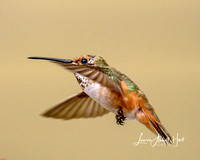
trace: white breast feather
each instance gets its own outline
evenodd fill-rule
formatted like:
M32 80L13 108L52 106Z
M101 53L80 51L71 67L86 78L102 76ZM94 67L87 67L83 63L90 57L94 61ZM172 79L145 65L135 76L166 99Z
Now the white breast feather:
M112 107L108 105L107 101L106 96L104 96L108 90L106 87L103 87L102 89L102 85L89 79L89 78L83 76L77 73L75 73L75 76L81 81L80 84L80 85L84 92L98 103L102 105L103 107L112 112L116 113L116 109L115 109ZM101 94L100 92L101 89Z

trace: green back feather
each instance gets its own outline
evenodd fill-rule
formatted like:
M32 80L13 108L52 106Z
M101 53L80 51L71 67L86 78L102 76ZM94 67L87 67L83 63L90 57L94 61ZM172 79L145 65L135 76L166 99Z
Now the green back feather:
M99 70L105 74L118 85L120 85L120 83L122 80L127 87L129 91L130 92L134 92L138 94L140 94L140 95L144 100L148 102L148 101L145 95L141 92L139 92L140 89L138 87L132 80L125 75L120 72L114 68L110 67L102 57L98 56L95 59L96 65L98 70Z

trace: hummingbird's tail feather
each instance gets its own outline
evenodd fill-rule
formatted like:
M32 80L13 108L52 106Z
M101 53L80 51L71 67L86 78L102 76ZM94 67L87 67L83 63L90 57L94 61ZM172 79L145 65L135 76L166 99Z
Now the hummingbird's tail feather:
M141 110L141 111L136 114L137 120L142 123L154 133L157 135L158 135L163 139L166 144L167 144L166 142L170 143L171 145L172 143L172 138L171 136L165 128L161 123L157 117L156 113L154 112L149 111L144 109Z
M123 94L124 100L126 104L126 106L137 111L135 115L137 120L142 123L155 134L161 136L165 143L167 142L171 144L172 144L172 139L170 135L161 123L158 117L154 111L153 107L148 103L148 100L142 92L143 91L137 90L140 92L138 93L130 92L130 91L127 86L122 80L120 84L123 92Z

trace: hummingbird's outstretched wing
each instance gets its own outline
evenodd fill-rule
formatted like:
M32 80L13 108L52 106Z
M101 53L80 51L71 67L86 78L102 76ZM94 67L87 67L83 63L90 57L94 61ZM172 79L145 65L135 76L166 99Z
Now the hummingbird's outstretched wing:
M101 84L102 85L109 88L110 89L118 93L122 93L122 91L119 84L120 82L120 80L116 79L118 78L114 76L112 72L113 70L108 67L88 66L90 65L79 65L71 63L55 62L56 63L61 65L65 68L73 72L73 73L77 73L90 79Z
M67 119L81 118L85 118L103 116L105 113L106 115L109 111L104 108L99 104L91 98L86 94L84 92L80 92L80 93L73 95L70 97L69 97L53 107L42 115L46 117L58 118L59 119L64 119L69 120Z

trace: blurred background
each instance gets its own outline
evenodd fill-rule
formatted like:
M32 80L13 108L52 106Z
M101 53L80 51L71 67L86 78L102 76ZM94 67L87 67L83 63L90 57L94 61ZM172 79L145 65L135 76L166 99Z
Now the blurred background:
M130 160L135 159L161 159L165 160L172 159L199 159L199 123L200 73L200 2L196 0L169 0L165 1L151 0L132 0L118 1L114 0L106 1L88 0L84 1L80 0L1 0L0 5L0 87L0 158L8 160L62 160L95 159L99 160L122 159ZM123 127L115 124L115 116L111 113L100 118L64 121L41 117L40 114L64 98L80 91L80 88L73 74L52 63L27 59L28 56L44 56L62 58L73 58L84 54L101 55L111 65L127 75L142 89L149 99L167 130L174 136L178 133L180 138L185 137L184 142L179 143L178 147L152 147L148 144L135 147L132 143L137 141L140 134L144 134L143 138L156 138L150 131L136 121L127 121Z

